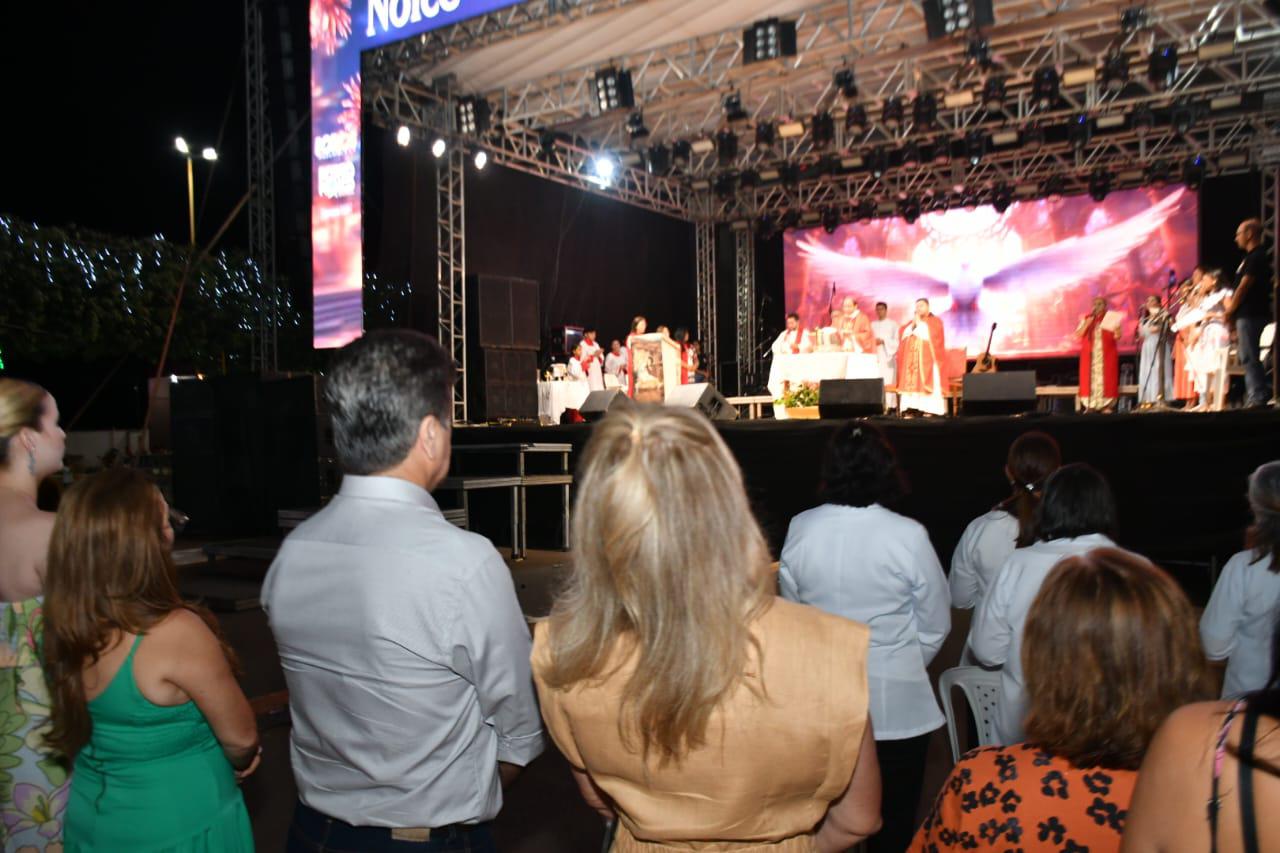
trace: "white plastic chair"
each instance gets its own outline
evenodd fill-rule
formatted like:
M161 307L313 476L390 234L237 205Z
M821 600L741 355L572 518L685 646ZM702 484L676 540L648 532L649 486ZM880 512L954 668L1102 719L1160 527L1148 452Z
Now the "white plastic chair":
M976 724L979 746L996 745L998 741L994 730L995 718L1000 688L1000 672L987 670L976 666L960 666L943 671L939 679L939 692L946 719L953 761L958 762L960 755L959 743L952 700L952 692L957 686L963 691Z

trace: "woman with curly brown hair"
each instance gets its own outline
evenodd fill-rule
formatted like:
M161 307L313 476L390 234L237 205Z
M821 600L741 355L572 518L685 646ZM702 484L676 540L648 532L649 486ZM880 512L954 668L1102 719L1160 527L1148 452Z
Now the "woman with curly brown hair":
M956 765L911 846L912 851L954 849L1048 851L1070 850L1097 853L1118 850L1140 763L1159 725L1176 707L1210 695L1206 664L1199 644L1193 610L1183 591L1165 572L1141 557L1116 548L1102 548L1060 561L1046 579L1029 612L1022 651L1028 703L1025 743L973 750Z

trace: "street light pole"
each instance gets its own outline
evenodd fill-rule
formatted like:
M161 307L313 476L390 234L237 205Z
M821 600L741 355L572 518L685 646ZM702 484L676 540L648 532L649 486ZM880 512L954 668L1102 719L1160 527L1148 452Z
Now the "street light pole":
M190 147L183 137L179 136L175 140L175 149L186 159L186 167L188 198L189 226L189 234L190 244L193 249L196 245L194 199L193 156ZM212 162L217 160L217 151L211 147L204 147L201 153L203 159Z

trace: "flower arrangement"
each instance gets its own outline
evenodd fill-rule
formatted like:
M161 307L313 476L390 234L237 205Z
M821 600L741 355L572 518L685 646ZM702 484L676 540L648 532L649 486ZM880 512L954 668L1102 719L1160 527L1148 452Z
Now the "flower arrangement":
M801 383L786 391L776 403L786 408L804 408L817 406L819 401L818 388L815 383Z

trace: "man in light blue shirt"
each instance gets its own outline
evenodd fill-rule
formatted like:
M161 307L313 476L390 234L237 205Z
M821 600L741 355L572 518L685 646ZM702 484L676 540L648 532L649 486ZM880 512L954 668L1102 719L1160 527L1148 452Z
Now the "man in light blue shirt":
M543 733L529 668L530 640L506 565L489 541L446 522L430 493L448 473L450 446L453 362L433 338L410 331L370 332L335 355L326 390L344 482L331 503L288 536L266 578L262 596L289 686L292 719L291 758L300 799L290 834L289 851L381 849L394 842L425 851L494 849L488 825L502 805L501 786L543 750Z

